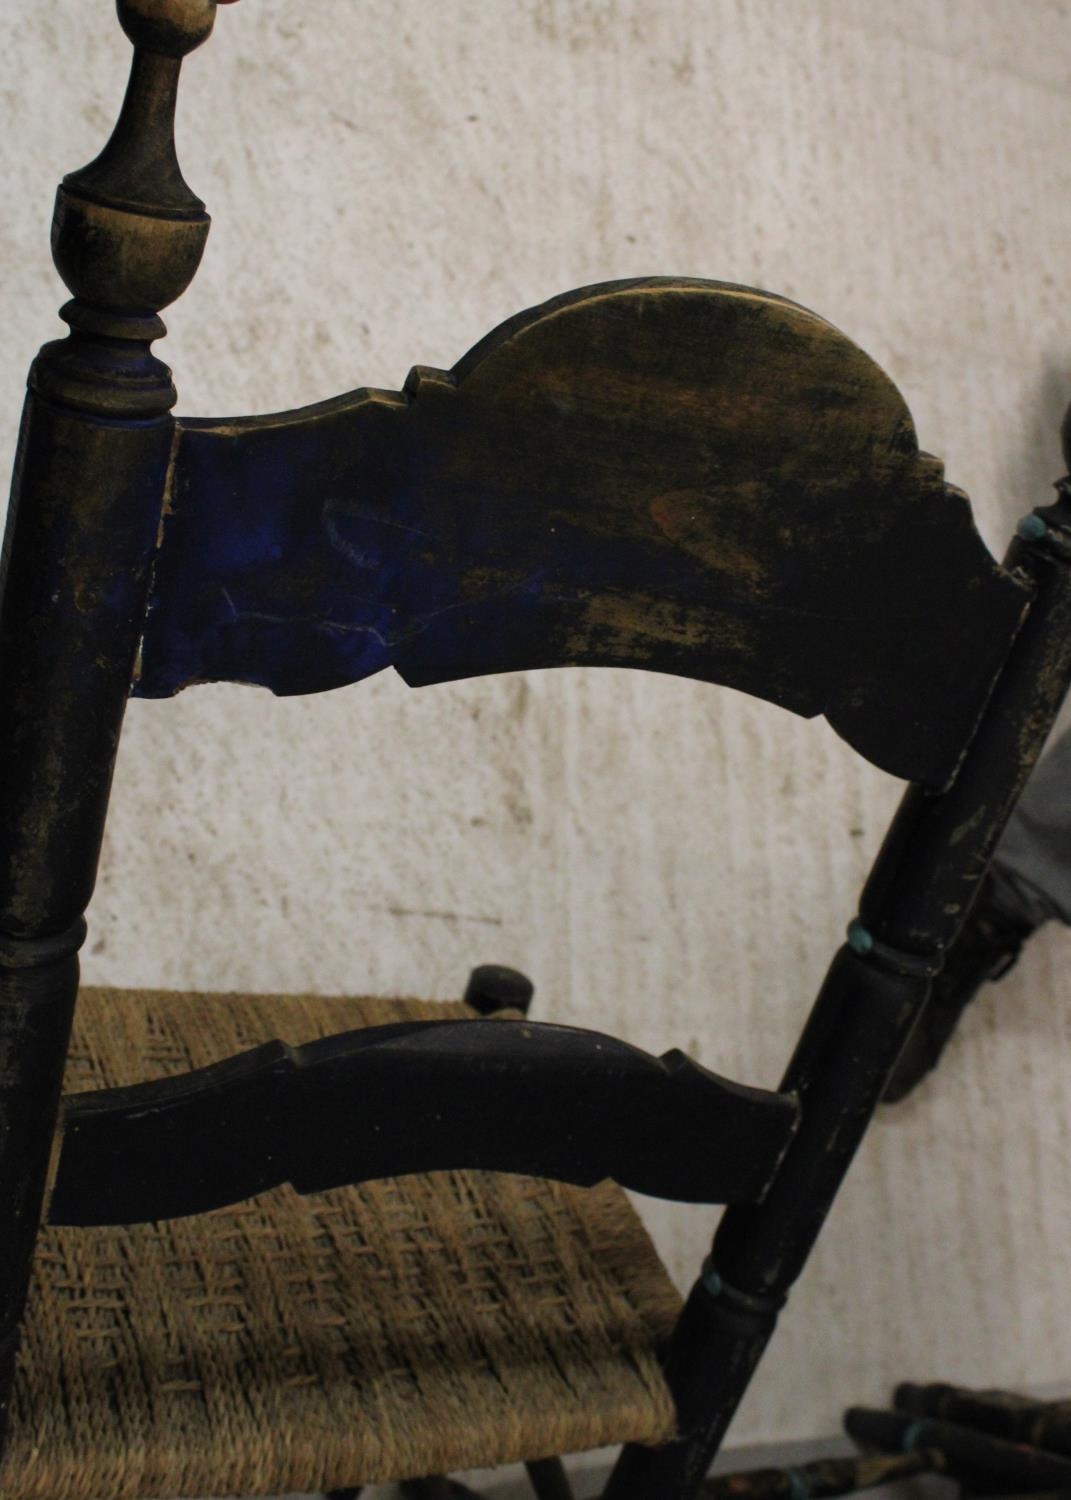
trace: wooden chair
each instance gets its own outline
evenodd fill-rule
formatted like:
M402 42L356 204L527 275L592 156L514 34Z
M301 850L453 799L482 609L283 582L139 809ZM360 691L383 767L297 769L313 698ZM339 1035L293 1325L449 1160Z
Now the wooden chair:
M795 304L744 288L690 280L613 283L568 294L502 325L449 372L417 368L402 393L364 390L282 417L175 421L170 374L150 348L198 265L209 221L178 170L171 129L181 59L211 32L216 0L118 0L136 53L118 128L100 157L59 188L53 238L70 336L45 346L32 369L5 548L0 646L0 1386L11 1412L0 1489L8 1500L265 1493L408 1480L410 1494L447 1494L446 1471L524 1459L544 1500L569 1494L558 1453L622 1442L606 1500L681 1500L694 1495L799 1273L1066 689L1071 667L1071 508L1066 495L1023 520L1002 567L977 538L966 500L918 448L908 411L891 381L836 329ZM739 1088L673 1052L654 1059L604 1035L524 1020L531 986L508 970L476 970L463 1002L83 992L77 1011L78 963L126 697L157 698L208 678L260 683L279 693L319 692L394 666L409 684L566 663L628 665L727 684L829 722L860 754L911 783L778 1091ZM730 1206L683 1308L620 1188Z

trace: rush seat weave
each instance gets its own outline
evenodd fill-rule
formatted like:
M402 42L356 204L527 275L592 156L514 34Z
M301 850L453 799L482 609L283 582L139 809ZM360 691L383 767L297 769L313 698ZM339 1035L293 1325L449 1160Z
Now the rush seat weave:
M120 1229L44 1229L38 1246L13 1408L11 1441L0 1475L3 1500L144 1500L159 1497L309 1492L546 1456L632 1440L653 1443L673 1435L675 1414L654 1353L679 1311L679 1300L626 1196L611 1183L584 1190L519 1177L457 1172L384 1181L302 1199L289 1186L212 1215ZM122 1084L199 1067L274 1037L296 1044L358 1026L470 1014L464 1006L411 1001L87 990L80 998L66 1084L68 1091Z

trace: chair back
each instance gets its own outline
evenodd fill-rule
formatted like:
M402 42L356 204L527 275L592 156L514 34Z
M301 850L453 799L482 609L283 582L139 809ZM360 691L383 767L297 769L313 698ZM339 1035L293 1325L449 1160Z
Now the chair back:
M60 187L54 229L54 258L71 292L68 337L45 347L32 369L0 576L0 1211L0 1403L5 1401L50 1158L83 940L125 703L212 679L259 683L281 693L319 692L393 666L412 684L549 665L625 665L727 684L828 722L863 756L911 783L778 1091L741 1089L673 1052L656 1059L594 1032L497 1020L398 1024L291 1048L276 1043L181 1078L67 1100L49 1210L54 1223L108 1223L203 1210L287 1179L306 1192L371 1176L461 1166L624 1184L674 1197L731 1202L666 1353L680 1436L660 1449L626 1448L606 1500L686 1500L694 1494L807 1256L1062 700L1071 674L1071 500L1029 515L999 565L975 533L966 501L919 446L903 398L877 366L824 320L777 296L713 282L654 280L586 287L504 323L449 372L417 368L401 393L365 390L283 416L176 421L170 373L152 352L165 308L195 274L209 225L174 156L173 120L180 63L212 30L215 0L118 0L119 15L136 48L130 86L114 136L99 158Z
M206 679L261 683L280 693L306 693L353 682L392 664L411 685L524 668L580 664L639 667L727 684L809 716L821 713L860 753L897 776L939 786L951 780L1030 597L1022 581L998 568L975 531L965 496L944 483L940 463L920 452L904 399L877 366L833 326L797 305L744 287L656 278L584 288L507 321L448 372L417 368L401 393L363 390L297 413L179 424L135 693L151 698Z

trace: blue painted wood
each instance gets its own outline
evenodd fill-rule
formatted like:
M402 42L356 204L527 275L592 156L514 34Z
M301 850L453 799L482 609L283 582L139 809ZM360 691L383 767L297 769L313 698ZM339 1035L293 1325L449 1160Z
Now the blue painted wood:
M950 779L1030 598L1026 587L997 566L976 534L965 497L944 484L940 464L919 452L909 414L896 388L863 352L815 314L767 294L713 283L657 281L613 283L569 294L502 325L450 372L416 369L402 394L365 391L282 416L182 424L136 693L152 698L210 678L260 683L279 693L312 692L355 682L392 664L412 685L490 672L563 664L628 665L727 683L809 716L821 713L861 752L895 774L938 785Z

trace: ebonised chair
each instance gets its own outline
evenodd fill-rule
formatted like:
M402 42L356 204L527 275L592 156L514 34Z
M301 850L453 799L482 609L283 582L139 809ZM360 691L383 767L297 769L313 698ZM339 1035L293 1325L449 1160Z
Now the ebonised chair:
M1001 567L975 534L967 501L918 448L908 411L891 381L835 328L791 302L744 288L686 280L613 283L568 294L502 325L448 373L418 368L402 393L364 390L282 417L176 422L170 373L150 349L200 261L209 219L180 176L171 132L180 61L212 31L216 0L118 0L136 54L118 128L100 157L59 188L53 238L70 336L46 346L32 368L5 546L0 651L0 1384L10 1417L0 1488L12 1500L337 1490L399 1478L417 1495L448 1494L444 1471L521 1458L543 1498L569 1493L557 1453L623 1442L606 1500L683 1500L694 1495L798 1275L1064 694L1071 668L1071 507L1066 494L1024 519ZM599 1034L524 1021L530 986L509 971L476 970L465 1003L85 992L75 1012L79 960L125 701L228 678L294 694L341 686L392 665L413 686L483 673L576 663L628 665L727 684L828 722L863 756L911 783L778 1091L738 1088L672 1052L655 1059ZM676 1199L730 1204L691 1295L681 1306L618 1184Z

